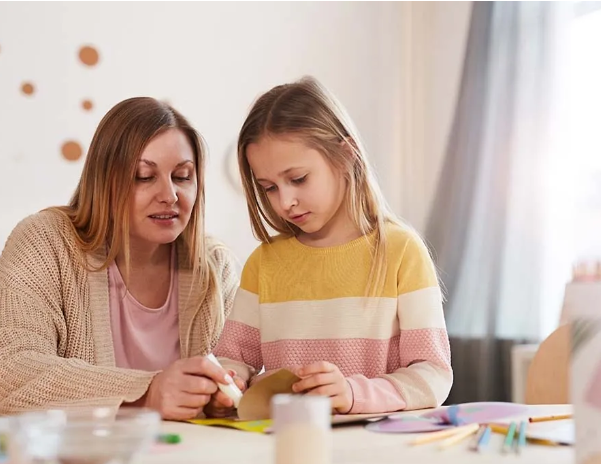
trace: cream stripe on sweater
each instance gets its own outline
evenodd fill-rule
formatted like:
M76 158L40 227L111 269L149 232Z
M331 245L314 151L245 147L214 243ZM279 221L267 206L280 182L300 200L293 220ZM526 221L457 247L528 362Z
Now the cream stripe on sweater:
M92 405L117 407L123 402L133 402L144 394L156 373L116 368L110 327L107 272L88 272L81 263L74 236L66 219L54 212L44 211L24 219L12 232L0 257L0 414L9 414L32 409ZM220 333L211 333L212 310L205 301L199 309L191 304L197 288L192 279L192 271L186 268L187 258L182 246L178 243L179 287L179 317L181 357L206 354L215 346ZM213 247L211 253L217 264L226 314L230 311L238 281L231 259L223 247ZM89 261L93 266L101 262L102 256L89 257Z

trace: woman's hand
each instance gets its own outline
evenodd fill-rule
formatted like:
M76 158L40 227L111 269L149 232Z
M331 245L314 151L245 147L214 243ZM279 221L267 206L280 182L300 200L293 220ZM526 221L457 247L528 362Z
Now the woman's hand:
M213 394L210 400L204 409L204 411L207 417L222 418L232 416L235 410L233 400L223 393L223 392L219 390ZM237 373L232 370L228 370L228 374L232 377L235 383L242 392L244 392L246 388L246 382L235 374Z
M158 411L163 419L170 420L187 420L196 418L218 390L217 383L230 383L234 380L224 369L214 364L205 357L197 356L178 360L153 378L145 395L135 403Z
M294 392L299 393L304 393L308 395L318 395L330 397L333 409L336 413L345 414L349 412L353 405L353 395L351 387L337 366L329 362L321 361L296 369L295 374L302 379L292 386Z

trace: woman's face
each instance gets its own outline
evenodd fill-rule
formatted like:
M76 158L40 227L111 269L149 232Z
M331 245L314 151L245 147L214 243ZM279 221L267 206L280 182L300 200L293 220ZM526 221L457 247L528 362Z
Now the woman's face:
M139 161L130 202L130 240L133 246L159 245L173 242L185 229L190 219L197 196L197 185L196 164L193 150L185 134L180 129L169 129L151 140L144 150Z

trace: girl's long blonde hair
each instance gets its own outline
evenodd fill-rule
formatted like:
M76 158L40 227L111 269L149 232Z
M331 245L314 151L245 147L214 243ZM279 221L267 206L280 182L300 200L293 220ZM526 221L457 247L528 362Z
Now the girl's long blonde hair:
M239 166L254 234L263 243L270 243L272 238L267 230L267 226L285 236L298 236L301 229L279 217L271 206L266 194L257 182L252 172L246 156L247 147L264 136L293 135L298 137L309 146L319 151L332 166L342 173L347 183L345 205L354 223L365 237L373 232L373 260L368 281L368 295L376 295L382 287L386 273L386 241L385 226L387 222L401 223L390 210L384 199L367 158L367 154L356 129L345 109L330 92L313 77L305 77L296 82L278 86L264 94L254 103L240 131L238 142L238 156Z
M169 105L149 97L138 97L125 100L114 106L102 119L93 137L78 185L68 206L48 208L68 218L75 234L77 247L85 254L107 253L102 264L95 268L86 267L91 272L105 270L122 252L125 259L125 276L129 276L130 260L129 222L129 200L133 187L138 163L144 149L152 139L169 129L177 129L183 132L187 138L194 154L197 177L197 198L188 224L178 239L178 246L183 246L189 259L185 266L193 271L195 282L200 282L199 308L206 300L213 309L214 331L223 325L223 305L212 251L205 235L204 221L205 201L204 169L207 150L204 140L181 114Z

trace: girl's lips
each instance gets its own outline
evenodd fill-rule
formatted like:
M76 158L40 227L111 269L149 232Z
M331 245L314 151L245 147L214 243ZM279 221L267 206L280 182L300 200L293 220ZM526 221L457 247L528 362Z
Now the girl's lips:
M303 214L294 216L291 217L291 221L295 223L304 222L307 218L310 213L308 212Z

